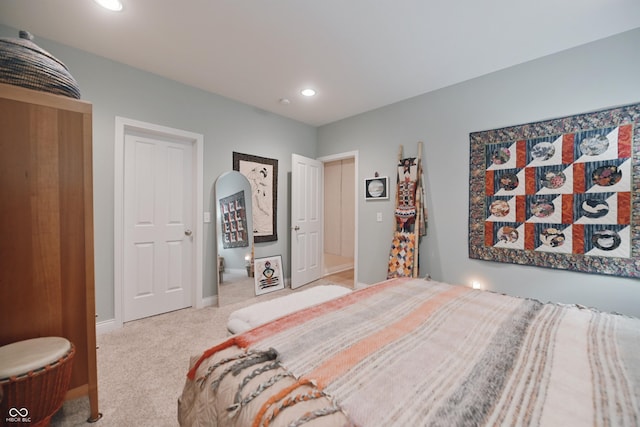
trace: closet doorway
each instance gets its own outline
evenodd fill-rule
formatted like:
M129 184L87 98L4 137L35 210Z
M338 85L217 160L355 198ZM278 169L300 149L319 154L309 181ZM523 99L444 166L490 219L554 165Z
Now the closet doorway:
M357 152L355 153L345 153L319 159L323 161L324 169L324 232L323 277L331 276L331 280L354 288L356 281L357 239L357 185L356 181L357 173Z

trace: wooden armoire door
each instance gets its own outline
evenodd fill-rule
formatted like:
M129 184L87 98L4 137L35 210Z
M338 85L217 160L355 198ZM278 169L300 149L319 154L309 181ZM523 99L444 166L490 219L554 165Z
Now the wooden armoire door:
M68 399L89 394L91 406L90 418L98 418L95 318L92 175L92 105L86 102L0 83L0 345L42 336L62 336L71 341L76 348Z

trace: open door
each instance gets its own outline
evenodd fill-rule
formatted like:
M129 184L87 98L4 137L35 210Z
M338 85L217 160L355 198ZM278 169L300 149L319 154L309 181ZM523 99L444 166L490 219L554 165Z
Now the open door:
M291 287L294 289L321 278L322 272L322 264L323 242L322 234L323 218L323 162L305 157L292 153L292 160L291 245Z

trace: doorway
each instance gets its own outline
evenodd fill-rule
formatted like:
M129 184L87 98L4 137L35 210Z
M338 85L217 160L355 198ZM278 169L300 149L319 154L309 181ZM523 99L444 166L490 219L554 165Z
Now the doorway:
M323 275L327 275L342 272L353 268L354 237L352 233L354 222L355 197L354 180L354 158L350 158L324 162L324 250Z
M202 155L203 135L117 117L116 121L114 225L114 307L116 326L121 326L123 322L192 306L203 307L202 288L202 205Z
M349 152L320 158L324 166L324 218L323 237L324 241L323 260L323 277L334 282L354 287L357 282L356 274L357 270L357 238L358 234L357 225L358 194L357 175L357 152Z
M324 164L340 160L353 159L352 178L346 179L344 185L348 187L351 179L353 191L350 196L353 201L352 221L344 221L348 224L343 231L344 237L352 246L352 255L344 272L349 275L348 279L341 278L342 281L348 280L355 289L358 283L358 250L357 246L358 226L357 222L358 212L357 194L358 158L358 152L354 151L313 159L308 158L292 153L291 247L291 285L293 289L321 278L329 278L325 269L324 233L325 225L324 217L325 213L325 192L332 192L333 188L325 188L324 173Z

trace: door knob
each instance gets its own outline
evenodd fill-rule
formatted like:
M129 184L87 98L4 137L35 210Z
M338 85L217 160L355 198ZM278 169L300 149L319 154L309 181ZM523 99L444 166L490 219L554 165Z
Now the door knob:
M185 230L184 234L187 236L192 236L192 231L190 229L186 229L188 230Z
M297 231L301 228L300 227L296 225L297 226L291 228L295 231Z

